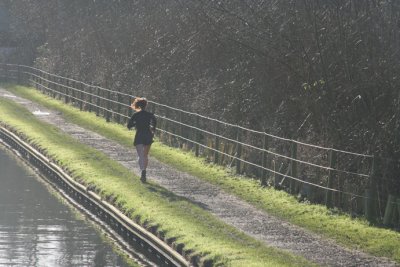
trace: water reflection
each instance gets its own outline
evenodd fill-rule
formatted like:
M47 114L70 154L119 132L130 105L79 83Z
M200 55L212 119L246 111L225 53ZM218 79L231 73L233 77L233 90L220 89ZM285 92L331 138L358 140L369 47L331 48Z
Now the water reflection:
M72 212L70 208L62 204L60 200L48 192L45 186L14 161L2 148L0 143L0 266L132 266L132 262L128 265L125 259L113 251L111 247L89 223Z

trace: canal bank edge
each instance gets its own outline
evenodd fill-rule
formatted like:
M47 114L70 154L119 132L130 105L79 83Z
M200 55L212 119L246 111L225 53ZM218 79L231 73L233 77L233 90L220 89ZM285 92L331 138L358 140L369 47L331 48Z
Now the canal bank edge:
M140 246L142 248L140 252L144 254L151 259L151 261L162 266L190 266L192 263L196 266L211 266L212 262L200 262L196 256L182 255L168 245L168 240L162 240L154 234L133 221L111 204L101 199L101 197L86 187L72 179L66 172L37 150L23 140L17 135L9 129L0 125L0 139L17 152L19 157L29 164L37 168L42 174L46 176L48 181L63 191L70 197L92 213L94 215L109 226L122 238L127 242L134 247Z

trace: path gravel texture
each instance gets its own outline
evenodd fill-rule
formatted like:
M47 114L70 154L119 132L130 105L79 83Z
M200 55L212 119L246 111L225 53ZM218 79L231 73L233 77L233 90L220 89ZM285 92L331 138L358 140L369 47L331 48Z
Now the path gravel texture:
M270 246L285 250L304 257L311 261L324 266L400 266L400 265L384 258L379 258L354 250L341 247L332 240L328 240L306 230L270 215L227 193L215 186L160 162L154 158L150 158L148 172L148 180L153 181L177 195L196 203L216 216L226 223L263 242ZM95 133L63 120L62 114L45 108L28 100L16 96L0 87L0 97L5 97L22 104L40 119L61 129L81 142L101 151L131 170L139 176L139 172L136 154L133 147L124 147Z

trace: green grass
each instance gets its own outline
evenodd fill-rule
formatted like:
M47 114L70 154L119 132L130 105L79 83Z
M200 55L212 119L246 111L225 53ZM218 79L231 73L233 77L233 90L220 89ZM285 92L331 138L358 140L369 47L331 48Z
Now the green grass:
M201 208L183 198L179 197L152 183L144 185L132 178L133 174L121 165L111 160L105 155L89 147L83 145L54 127L38 120L27 110L9 100L0 98L0 122L10 127L43 151L61 166L69 171L76 179L85 184L94 186L102 197L106 199L114 199L116 205L120 206L122 210L129 211L130 217L146 225L155 225L169 237L177 238L176 242L184 244L186 249L190 249L205 259L213 259L217 265L230 266L310 266L311 264L303 259L270 247L247 236L217 219ZM109 135L124 136L126 143L131 143L132 136L123 127L113 124L105 124L91 114L85 113L79 113L67 106L60 105L64 114L72 119L91 124L98 130L109 129L110 126L119 131L113 133L109 131ZM57 105L57 101L49 101L53 105ZM32 89L26 92L36 94ZM163 146L157 145L158 149Z
M250 179L243 179L230 173L229 170L208 163L204 160L196 157L191 153L168 147L156 141L152 146L151 155L159 160L180 170L186 172L217 185L262 209L268 212L312 231L333 239L350 248L356 248L374 255L388 257L400 263L400 233L391 230L370 226L368 222L362 219L352 219L349 215L334 213L322 205L299 203L296 198L282 191L277 191L271 188L261 188L258 182ZM66 118L72 122L99 133L126 146L131 145L133 133L127 131L124 126L113 123L106 123L105 120L87 112L81 112L75 108L43 95L37 91L23 87L9 85L8 89L17 94L42 104L47 107L61 111Z

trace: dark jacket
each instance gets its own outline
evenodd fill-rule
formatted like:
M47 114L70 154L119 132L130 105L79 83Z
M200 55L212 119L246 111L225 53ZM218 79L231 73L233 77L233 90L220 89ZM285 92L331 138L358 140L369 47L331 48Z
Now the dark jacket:
M130 129L134 127L136 128L136 133L134 141L135 146L139 144L150 145L153 141L154 134L156 127L156 119L153 113L148 112L144 110L143 110L133 114L129 121L127 125L128 129Z

